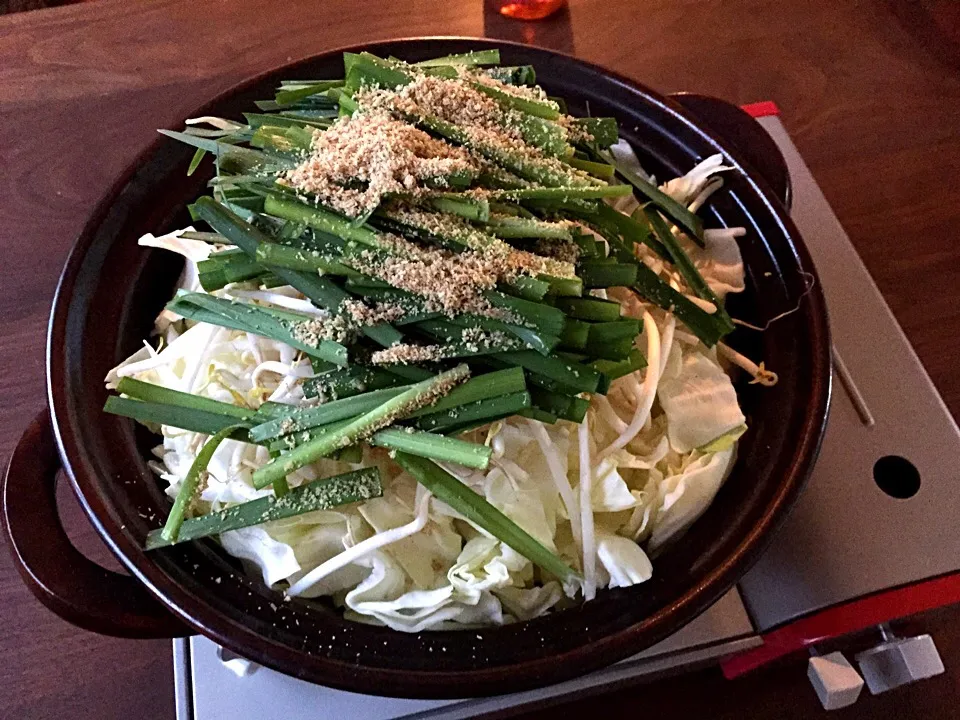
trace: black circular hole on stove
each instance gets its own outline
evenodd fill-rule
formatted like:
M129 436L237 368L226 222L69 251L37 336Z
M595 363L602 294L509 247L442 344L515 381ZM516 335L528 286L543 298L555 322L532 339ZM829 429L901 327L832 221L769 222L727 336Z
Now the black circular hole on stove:
M888 455L877 460L873 468L873 477L878 487L886 494L897 499L908 499L917 493L921 484L920 474L915 465L902 456Z

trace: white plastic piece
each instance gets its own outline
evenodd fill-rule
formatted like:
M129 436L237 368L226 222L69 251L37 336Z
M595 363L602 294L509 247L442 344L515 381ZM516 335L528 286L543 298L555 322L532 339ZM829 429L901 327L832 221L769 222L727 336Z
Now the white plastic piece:
M234 673L236 676L241 678L249 676L256 672L261 666L254 662L240 656L222 647L217 647L217 655L224 667Z
M876 695L905 684L944 673L944 665L932 638L928 633L920 636L890 640L854 656L872 694Z
M846 659L840 651L821 656L811 657L808 662L808 677L824 709L832 710L849 706L856 702L864 685L864 680L856 670Z

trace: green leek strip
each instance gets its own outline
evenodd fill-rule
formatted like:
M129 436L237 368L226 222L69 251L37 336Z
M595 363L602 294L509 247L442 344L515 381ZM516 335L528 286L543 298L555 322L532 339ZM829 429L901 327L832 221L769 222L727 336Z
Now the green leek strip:
M375 409L388 400L409 389L408 385L377 390L351 397L325 403L313 408L300 408L292 410L288 415L267 421L250 429L249 434L252 441L262 443L290 434L325 425L340 420L352 418Z
M187 176L192 176L207 153L207 150L201 148L197 148L194 153L188 166L187 172Z
M608 322L620 319L621 306L617 302L590 297L577 298L566 297L557 299L557 308L563 311L570 317L577 319L598 322Z
M327 127L335 121L339 115L339 108L331 103L330 107L305 108L303 107L279 112L277 117L283 119L288 119L297 121L308 124L315 124Z
M521 217L535 220L538 216L522 205L510 202L488 201L491 211L497 214L515 217Z
M371 445L445 462L449 462L480 470L487 469L492 452L488 446L424 432L410 432L408 428L389 428L376 432L369 440Z
M336 236L347 241L351 240L375 247L379 246L377 233L364 225L356 226L351 220L336 213L321 208L308 205L273 194L268 194L265 199L264 210L267 214L284 219L291 220Z
M159 530L151 531L147 536L145 548L151 550L215 535L230 531L320 510L326 510L343 505L367 500L382 495L382 488L378 469L371 467L358 470L305 484L291 490L282 497L268 496L238 504L217 512L192 518L185 519L175 540L166 539Z
M265 125L304 127L327 128L331 123L331 119L324 118L292 117L275 114L269 114L245 112L244 115L250 127L256 128ZM334 111L333 115L335 118L336 114Z
M324 93L311 95L293 103L285 104L278 103L274 100L260 100L254 101L254 105L262 112L284 112L291 111L302 112L329 111L332 107L327 94L336 90L336 88L330 88ZM291 87L290 90L302 89L302 86L298 87Z
M445 320L424 320L415 324L417 329L425 333L434 341L441 343L441 355L444 359L459 358L466 358L526 348L528 344L514 336L498 337L495 342L490 333L485 332L483 338L472 338L466 334L468 329ZM542 348L548 352L555 343L544 340ZM539 338L543 337L531 331L531 335Z
M553 392L540 388L531 388L531 396L534 409L547 413L555 418L565 419L579 424L583 419L590 405L589 401L578 397Z
M700 247L704 247L703 225L699 217L683 205L638 175L611 156L612 163L620 174L638 191L666 215L694 240Z
M522 114L517 118L516 125L524 142L539 149L543 154L547 156L565 159L573 154L574 150L567 140L568 135L564 128L552 121L528 114Z
M227 427L234 427L230 434L231 438L245 442L249 442L247 430L238 426L237 418L204 410L196 409L110 396L105 403L104 412L131 418L145 424L164 425L198 433L213 435Z
M476 469L486 469L490 454L484 447L471 443L420 431L410 427L398 427L379 430L366 440L370 445L391 450L400 450L437 460L452 462ZM272 452L284 452L331 433L338 432L353 422L352 418L284 437L270 443L269 447ZM360 447L355 444L350 448Z
M371 368L360 365L352 365L346 368L340 368L324 372L316 377L306 380L302 385L305 396L310 397L320 397L325 402L331 399L336 400L354 396L367 392L395 386L402 384L403 380L394 374L378 368Z
M630 287L642 297L671 312L708 346L712 346L722 337L730 332L730 327L724 320L706 312L668 284L651 269L637 258L632 249L614 232L604 231L603 234L610 246L611 256L622 263L635 265L637 269L637 279Z
M584 351L593 358L605 359L615 361L619 361L627 359L634 346L633 338L625 337L600 344L588 344L588 346Z
M531 419L536 420L545 424L554 424L559 420L558 416L536 407L531 407L531 408L518 412L517 415Z
M434 432L476 422L483 420L488 422L513 415L519 411L531 407L532 402L530 394L525 391L500 396L465 404L446 410L425 415L419 418L416 423L419 428Z
M619 212L607 205L597 208L596 217L587 220L587 222L596 225L606 225L607 232L601 233L605 236L612 232L621 235L631 249L633 249L634 244L644 244L651 248L660 257L669 262L671 258L666 248L653 233L643 209L639 208L633 215L629 216Z
M590 366L601 373L601 381L597 391L603 394L607 393L612 382L619 378L644 368L647 364L644 355L638 350L633 348L625 359L619 360L598 359L591 362Z
M579 259L582 261L602 259L604 256L601 251L601 247L597 240L591 235L583 232L573 232L573 240L580 250Z
M468 196L458 197L437 196L428 198L426 202L435 210L459 216L472 221L486 222L490 217L489 202L483 198L473 198Z
M494 99L504 107L511 108L535 117L550 120L556 120L560 118L560 113L553 103L541 101L508 93L491 86L478 82L473 82L472 87Z
M292 160L268 154L254 149L242 147L208 138L202 138L179 132L161 129L157 131L166 136L192 146L206 151L221 159L228 159L246 172L255 170L266 173L273 173L292 168L296 164Z
M347 349L339 343L328 340L319 340L314 344L299 340L295 334L296 325L311 321L310 316L304 316L296 321L278 318L276 311L269 311L259 306L226 300L202 293L183 293L178 295L167 305L167 309L186 318L246 332L282 342L301 350L311 356L342 366L347 364Z
M267 487L275 481L318 459L372 435L377 430L420 409L426 399L440 399L431 397L437 392L448 393L453 384L460 383L469 376L469 370L465 364L421 382L356 419L336 432L328 433L297 447L290 452L254 472L253 483L256 488Z
M270 238L226 208L207 197L199 199L194 205L198 216L220 232L252 258L256 258L259 247L270 242ZM314 304L335 312L344 300L349 299L349 294L327 279L311 274L277 267L271 269L284 280L308 297ZM386 323L362 328L364 335L385 347L389 347L402 339L402 334L390 325ZM272 196L268 196L264 203L266 207Z
M567 362L557 357L544 357L533 351L524 351L503 353L493 357L510 365L522 367L533 374L527 377L530 382L546 387L546 384L540 384L535 376L541 376L551 381L561 388L569 390L573 393L586 392L595 393L601 377L599 372L588 366Z
M631 341L640 334L640 321L630 318L625 318L616 321L590 324L588 341L589 345L606 343L624 339Z
M569 318L561 336L562 347L582 350L586 347L589 337L590 323Z
M337 257L278 243L261 243L256 250L256 258L258 263L276 268L284 268L304 272L326 274L341 276L359 276L357 272L340 262Z
M578 424L582 423L590 406L590 401L584 398L576 397L572 397L570 407L564 419Z
M270 442L268 449L272 452L282 452L287 451L323 436L338 432L352 423L355 418L349 418L343 420L337 421L325 426L318 427L298 433L284 436Z
M520 322L514 323L534 328L549 335L559 336L563 329L566 319L564 312L548 305L532 302L491 290L482 294L493 305L504 309L516 316Z
M303 153L309 151L312 140L312 132L303 127L291 126L278 127L280 126L261 125L254 133L250 141L250 147L274 150L284 154L290 154Z
M620 184L614 185L572 186L525 188L487 191L486 196L489 200L511 201L518 202L526 200L552 200L556 201L581 200L589 200L627 196L633 194L630 185Z
M497 286L500 290L509 294L513 294L526 300L537 302L543 299L551 288L549 282L528 276L524 275L520 275L515 278L509 286Z
M525 391L526 385L523 370L518 366L473 377L456 388L432 405L411 414L412 418L448 410L469 403L484 400L503 395Z
M505 84L533 86L536 81L536 74L534 68L528 64L523 66L511 66L484 68L483 72L490 77L505 83Z
M538 278L547 281L549 286L548 294L552 296L565 297L580 297L583 293L583 281L578 277L559 277L539 275Z
M229 240L218 233L205 232L183 231L179 236L186 239L198 240L204 242L216 244L229 244Z
M561 393L557 393L546 390L542 388L532 387L530 393L533 407L550 414L559 418L566 418L571 406L572 396Z
M205 443L196 456L179 488L175 501L164 526L160 532L160 536L168 545L178 542L179 533L184 521L184 516L198 489L201 475L206 469L214 453L221 442L236 430L242 429L242 425L226 426L210 437Z
M481 496L431 461L398 452L395 460L438 499L445 503L464 517L562 581L576 580L577 574L558 556L549 550Z
M410 381L418 382L432 378L436 373L436 371L425 368L415 365L401 365L389 368L389 372L405 380Z
M415 63L413 64L419 67L431 67L453 65L475 66L478 65L499 65L500 61L500 54L498 49L488 49L458 54L454 54L426 60Z
M566 224L519 217L501 216L491 216L484 225L485 229L502 238L535 238L571 240L570 230Z
M197 263L198 274L200 283L204 290L209 293L222 288L231 283L240 282L257 278L266 274L267 270L257 262L242 254L221 260L212 258Z
M448 321L463 328L475 327L492 331L499 330L512 335L520 340L528 347L546 355L558 343L558 334L562 330L566 320L563 313L547 305L529 301L499 292L489 291L486 296L495 305L500 305L517 315L517 323L507 323L477 315L461 314ZM346 285L349 290L367 298L400 305L408 313L398 324L405 326L434 320L444 316L427 310L423 298L412 293L387 286L357 284L351 278ZM399 368L393 367L390 371L397 372Z
M297 103L304 99L317 94L326 92L332 88L343 86L343 80L330 80L328 81L319 81L316 83L295 89L283 89L276 93L275 98L275 103L279 106L289 106Z
M566 160L571 166L589 173L593 176L609 182L615 178L615 168L611 165L573 157Z
M627 288L635 282L637 275L637 268L635 264L598 262L588 261L579 264L577 271L586 288L605 288L622 286Z
M688 285L697 296L712 303L717 309L716 317L728 325L730 330L734 328L719 298L715 295L673 233L659 212L647 209L646 213L652 228L655 233L666 248L675 266Z
M124 377L118 383L117 392L138 400L155 403L169 405L223 415L245 421L252 419L256 415L257 411L193 394L171 389L152 383L145 382L128 377Z
M619 130L615 118L605 117L597 118L576 118L573 123L582 130L594 137L594 143L599 147L606 148L616 143L619 138Z
M632 288L642 297L655 303L662 308L669 310L708 346L712 346L731 330L723 320L708 313L668 285L651 269L641 262L638 266L638 277Z
M457 316L446 321L450 324L465 328L479 328L491 332L504 332L518 339L528 348L535 350L544 355L549 355L560 343L559 337L517 325L504 323L500 321L482 317L466 316Z

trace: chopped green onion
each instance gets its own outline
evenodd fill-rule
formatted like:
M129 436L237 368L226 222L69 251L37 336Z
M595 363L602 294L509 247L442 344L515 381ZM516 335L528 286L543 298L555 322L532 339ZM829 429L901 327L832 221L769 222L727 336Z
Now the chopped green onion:
M646 214L654 231L667 250L675 266L688 285L697 296L710 302L717 308L716 317L728 325L729 330L733 330L732 322L726 314L722 303L710 288L688 255L669 228L660 213L648 208Z
M420 67L433 67L451 65L476 66L477 65L499 65L500 61L500 54L498 49L488 49L458 54L454 54L421 61L413 64Z
M262 336L285 343L308 354L338 365L347 365L347 349L342 344L326 339L307 340L316 333L305 332L301 334L299 329L314 320L309 316L270 310L260 306L227 300L203 293L189 293L181 292L166 306L169 310L184 317Z
M161 538L167 543L172 544L176 542L187 510L197 492L201 475L206 469L219 444L235 430L243 428L237 425L223 428L208 439L197 454L178 490L175 501L164 526L160 533Z
M531 382L536 382L536 375L542 376L575 393L584 392L596 392L600 379L600 373L590 367L566 362L557 357L545 357L533 351L520 351L500 354L493 357L512 365L522 367L535 375L529 377Z
M253 485L258 488L265 487L304 466L367 437L380 429L434 401L451 390L453 385L465 380L470 374L466 365L460 365L453 369L416 384L401 394L397 395L336 431L325 434L297 447L288 453L255 471L253 475Z
M168 426L205 434L212 435L228 427L233 427L231 438L249 442L247 431L238 425L236 417L197 409L153 402L147 402L114 396L109 396L104 407L104 412L131 418L142 423Z
M424 415L417 420L417 426L425 430L434 431L444 431L451 428L483 420L489 422L515 414L520 410L531 407L531 397L528 392L524 391L499 396L460 405L447 410Z
M605 322L619 320L621 308L618 302L589 297L581 298L564 297L557 300L557 308L563 311L573 318L598 322Z
M606 288L622 286L627 288L635 282L637 275L637 269L636 264L597 262L582 262L578 267L578 274L582 278L584 286L588 288Z
M370 439L370 444L381 447L439 461L449 462L480 470L487 469L492 450L486 446L430 433L413 431L409 428L388 428L375 433Z
M129 377L122 377L118 383L117 392L139 400L205 411L244 420L248 420L255 415L257 411L193 394L170 389L153 383L149 383Z
M413 418L448 410L458 406L499 396L524 391L526 387L523 369L516 367L488 373L473 377L452 390L445 396L432 405L411 414Z
M378 407L388 400L408 390L411 386L400 386L381 389L350 397L325 403L313 408L294 408L285 416L270 420L252 428L249 433L251 439L255 442L264 442L315 427L323 426L336 421L354 417L372 410Z
M649 182L638 175L611 156L612 163L620 174L639 192L661 210L693 239L700 247L704 247L703 232L703 226L700 218L684 206Z
M230 531L320 510L327 510L342 505L360 502L383 495L378 468L369 467L309 483L292 489L282 497L270 496L259 498L232 506L220 511L183 520L177 536L172 539L165 537L160 530L151 531L146 538L145 549L151 550L215 535Z

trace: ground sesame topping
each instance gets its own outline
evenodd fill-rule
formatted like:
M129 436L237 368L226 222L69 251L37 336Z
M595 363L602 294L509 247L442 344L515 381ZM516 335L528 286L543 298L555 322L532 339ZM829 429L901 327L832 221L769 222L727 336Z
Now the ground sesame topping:
M365 327L383 323L390 323L403 317L405 310L395 303L377 303L371 307L362 302L354 300L345 300L341 305L341 309L357 327Z
M415 117L435 119L458 127L468 140L467 145L481 154L493 157L508 153L518 158L536 162L540 167L574 184L585 185L594 183L591 176L553 157L547 156L539 148L525 142L522 130L524 116L519 112L501 107L499 103L460 78L450 79L424 75L416 77L412 83L395 90L390 90L369 86L360 89L353 97L363 112L390 112L406 118ZM566 125L558 125L558 129L565 130Z
M419 345L399 343L385 349L374 352L371 357L371 363L378 365L403 364L402 365L436 361L443 358L443 347L436 345Z
M558 111L561 107L554 101L550 100L546 92L539 86L513 85L505 83L482 72L477 72L464 65L459 73L460 77L495 89L505 94L542 103L549 106Z
M478 168L476 161L464 150L433 138L426 133L385 113L372 112L338 119L329 129L315 132L310 154L306 160L285 174L284 179L296 189L313 194L322 202L352 217L357 217L374 209L386 193L410 192L419 189L424 181L461 173L475 173Z
M366 250L351 255L351 262L357 270L388 283L393 287L416 294L433 302L429 309L452 315L465 312L502 319L504 312L494 307L482 295L483 291L493 289L502 276L503 262L480 253L469 251L457 254L443 250L421 250L415 258L393 256Z

